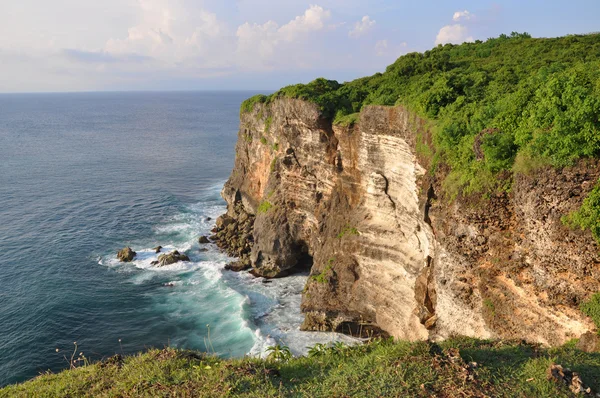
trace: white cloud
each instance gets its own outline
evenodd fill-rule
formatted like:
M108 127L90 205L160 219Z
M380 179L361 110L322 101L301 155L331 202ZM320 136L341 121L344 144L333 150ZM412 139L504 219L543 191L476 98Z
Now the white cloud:
M463 20L467 21L470 20L475 17L475 15L470 13L468 10L463 10L465 11L459 11L455 12L453 16L453 20L456 22Z
M311 5L310 8L305 11L304 15L295 17L296 18L280 28L278 32L283 40L292 41L302 34L320 30L325 26L325 22L331 17L331 12L322 8L322 7L315 5Z
M386 55L389 46L387 40L381 40L377 42L375 48L377 56L382 56Z
M299 48L295 48L292 44L303 39L312 33L323 30L331 16L331 12L313 4L302 14L281 27L275 21L269 21L263 24L251 24L247 22L238 27L236 34L237 40L237 54L241 67L253 69L264 67L271 68L277 63L287 62L298 53Z
M349 37L353 38L357 38L362 36L368 32L376 24L376 20L371 20L369 16L364 16L361 21L357 22L354 27L349 33Z
M436 45L449 43L456 44L461 44L465 42L472 42L474 41L473 37L469 35L469 31L467 27L459 24L455 24L453 25L448 25L441 28L437 35L435 42Z

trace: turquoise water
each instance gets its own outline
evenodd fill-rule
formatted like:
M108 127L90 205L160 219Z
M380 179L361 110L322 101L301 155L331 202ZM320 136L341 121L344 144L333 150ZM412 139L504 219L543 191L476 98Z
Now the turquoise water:
M239 120L239 103L254 93L242 92L212 93L112 93L0 95L0 348L0 385L22 381L48 369L57 371L65 368L74 346L93 359L167 345L210 351L223 356L264 355L265 347L281 341L299 355L310 344L343 338L338 336L300 332L300 294L307 276L300 275L267 283L246 274L232 274L222 269L229 259L211 245L208 252L200 252L196 237L209 233L217 216L226 209L219 193L232 168ZM158 245L187 252L192 261L159 269L150 265L156 255L149 249ZM129 244L139 255L131 265L116 262L115 251Z

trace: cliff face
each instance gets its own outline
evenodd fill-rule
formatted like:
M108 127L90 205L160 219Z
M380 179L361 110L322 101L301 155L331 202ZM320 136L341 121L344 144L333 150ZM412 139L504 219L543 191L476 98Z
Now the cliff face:
M274 278L303 267L312 269L302 302L306 330L334 330L358 334L386 333L402 339L444 338L454 334L481 337L519 338L549 344L560 344L594 327L578 310L578 303L600 289L600 253L589 232L573 231L562 225L560 217L578 206L600 176L600 166L592 161L564 170L547 169L516 178L510 193L485 199L445 199L440 175L429 175L426 144L430 135L426 123L401 107L366 107L355 127L337 127L321 117L316 105L299 100L280 98L269 104L257 104L251 112L242 114L234 171L222 191L228 205L228 214L220 219L220 244L239 256L258 275Z

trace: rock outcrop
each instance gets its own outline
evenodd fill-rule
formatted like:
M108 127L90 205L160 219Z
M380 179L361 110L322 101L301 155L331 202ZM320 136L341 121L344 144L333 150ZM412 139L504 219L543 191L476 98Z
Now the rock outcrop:
M118 252L117 254L117 258L118 258L120 262L132 262L136 255L136 252L129 247L126 247Z
M270 278L282 276L299 269L310 269L310 276L303 296L304 330L333 330L361 335L386 334L408 340L444 338L454 334L482 337L518 338L545 344L560 344L594 327L578 310L579 303L600 289L600 251L589 232L570 230L561 223L561 216L578 207L600 176L599 164L588 160L568 169L545 169L515 178L511 192L486 198L460 197L450 200L442 182L448 170L438 166L435 174L430 173L428 150L431 138L427 123L401 107L368 106L362 111L359 122L352 127L335 126L322 117L314 104L299 100L280 98L268 104L257 104L252 112L243 113L236 153L235 167L221 194L228 202L228 213L217 220L217 244L252 268L253 274Z
M181 261L190 261L190 259L187 255L179 253L176 249L174 251L167 254L163 254L158 257L158 260L156 264L152 264L161 267L168 265L174 264Z

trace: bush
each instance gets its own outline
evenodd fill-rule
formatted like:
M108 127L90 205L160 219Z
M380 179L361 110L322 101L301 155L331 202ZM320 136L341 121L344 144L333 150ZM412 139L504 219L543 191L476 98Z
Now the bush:
M566 216L562 221L574 228L580 228L583 230L589 229L597 242L600 246L600 181L584 201L580 209Z
M598 329L600 329L600 293L595 293L589 301L582 304L581 309L583 313L592 318Z

